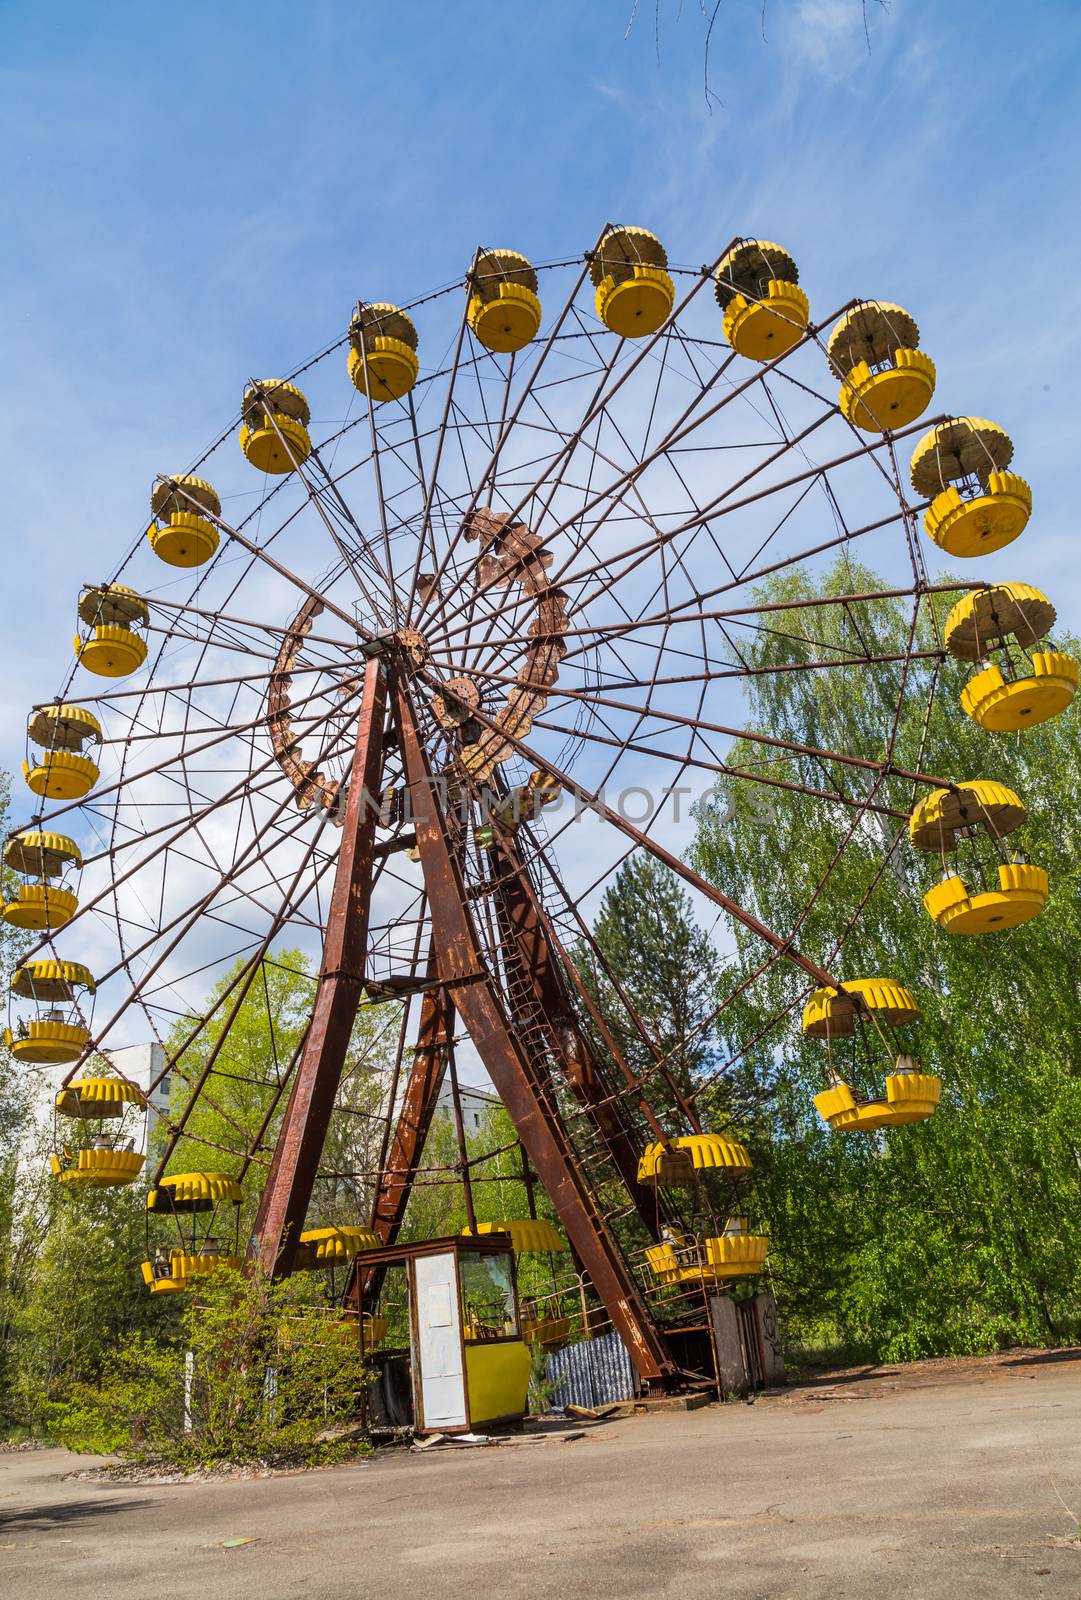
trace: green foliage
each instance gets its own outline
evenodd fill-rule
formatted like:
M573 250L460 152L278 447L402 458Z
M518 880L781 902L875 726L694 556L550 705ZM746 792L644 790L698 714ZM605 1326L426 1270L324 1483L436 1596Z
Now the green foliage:
M307 957L298 950L278 949L264 958L242 998L241 961L222 977L206 1000L208 1012L222 996L229 995L183 1052L171 1082L171 1121L184 1128L169 1161L170 1172L211 1169L234 1173L239 1159L258 1141L263 1152L272 1150L288 1096L278 1090L303 1034L314 999L316 980ZM377 1166L382 1126L374 1117L380 1108L382 1091L380 1070L390 1065L401 1008L395 1003L359 1008L321 1161L321 1171L309 1210L309 1226L352 1224L368 1216L370 1172ZM171 1057L198 1027L198 1018L186 1017L177 1021L166 1044ZM247 1239L258 1202L258 1183L248 1183L241 1219L241 1239ZM186 1111L193 1089L207 1075L190 1112Z
M119 1351L160 1339L172 1341L187 1314L186 1298L147 1296L138 1270L147 1253L145 1182L115 1191L69 1192L46 1177L51 1116L29 1116L28 1074L17 1080L24 1103L17 1130L22 1152L21 1166L16 1163L14 1137L6 1167L0 1114L0 1384L0 1430L42 1434L74 1392L93 1388ZM274 1087L300 1037L315 983L299 953L279 950L264 962L226 1034L223 1027L230 1000L192 1046L171 1086L172 1116L181 1117L193 1083L221 1040L203 1095L196 1103L170 1164L172 1170L238 1170L239 1160L263 1129L263 1147L272 1146L285 1096L272 1108ZM368 1175L376 1164L381 1125L366 1115L379 1105L380 1083L374 1068L385 1063L394 1038L397 1006L361 1009L325 1150L324 1166L336 1176L320 1179L310 1213L312 1225L352 1222L367 1215ZM152 1228L151 1251L177 1244L174 1222L160 1218ZM252 1182L241 1221L240 1246L242 1252L259 1194ZM192 1032L193 1018L177 1022L176 1040ZM226 1248L232 1249L232 1221L220 1229ZM208 999L209 1007L236 973L227 976ZM307 1286L322 1292L321 1275Z
M66 1400L53 1402L49 1409L53 1436L71 1450L104 1455L121 1455L137 1459L146 1456L166 1457L179 1441L183 1444L185 1357L177 1344L134 1330L125 1336L117 1349L105 1353L96 1381L77 1379L70 1386Z
M170 1164L172 1171L201 1170L212 1164L214 1149L228 1156L246 1144L270 1111L275 1088L299 1043L314 998L315 982L309 963L300 951L278 950L265 957L250 983L238 982L246 964L240 959L224 974L208 996L203 1012L214 1012L209 1022L201 1028L197 1016L179 1017L166 1042L166 1054L172 1059L195 1033L176 1063L170 1081L171 1119L184 1124ZM193 1090L209 1067L209 1073L188 1115L184 1115Z
M20 1224L21 1199L20 1152L30 1136L35 1088L34 1075L18 1067L6 1047L0 1042L0 1433L20 1424L20 1408L14 1397L23 1336L20 1315L24 1288L35 1257L36 1243ZM0 985L6 996L14 969L33 936L0 920ZM11 825L9 774L0 771L0 838L6 837ZM19 880L18 876L0 865L0 892L5 903L17 896Z
M160 1462L186 1470L222 1462L321 1463L356 1453L358 1446L334 1438L356 1421L366 1380L355 1324L306 1302L308 1286L302 1278L277 1285L222 1269L186 1299L179 1324L171 1338L153 1337L138 1331L126 1335L104 1361L97 1381L75 1383L66 1401L53 1409L53 1431L68 1448Z
M141 1328L149 1333L169 1326L168 1308L147 1298L139 1280L138 1263L143 1253L144 1191L138 1188L73 1194L43 1178L26 1185L18 1222L24 1270L8 1305L12 1345L7 1375L7 1421L34 1436L46 1432L52 1407L67 1394L73 1383L91 1379L119 1341Z
M763 1039L741 1054L738 1069L772 1092L746 1126L755 1148L757 1206L772 1231L771 1261L789 1333L889 1359L988 1350L1010 1341L1049 1342L1081 1334L1081 1263L1075 1219L1081 1199L1081 1104L1076 951L1081 925L1078 783L1081 737L1075 712L1014 737L985 733L962 714L958 696L970 668L921 660L909 667L891 759L900 766L957 779L995 777L1017 791L1029 807L1026 852L1051 872L1051 901L1042 915L1023 928L983 937L951 937L933 926L920 901L942 866L908 847L904 816L925 789L891 776L875 792L874 801L899 815L867 815L782 790L741 783L725 806L703 806L692 860L696 868L841 978L883 974L913 987L923 1008L913 1043L924 1065L944 1078L943 1104L930 1122L877 1135L831 1133L818 1118L811 1099L825 1084L825 1044L801 1037L798 1019L808 980L780 960L724 1013L725 1059L760 1032ZM751 727L780 737L877 760L885 759L901 682L900 665L883 664L751 678ZM799 621L757 634L748 659L755 666L823 657L831 646L883 655L904 650L910 618L900 601L787 612ZM785 755L745 740L730 759L773 776L868 799L872 775L827 759ZM761 943L742 933L720 985L729 991L763 956ZM874 574L844 562L830 575L830 593L882 588ZM797 599L813 592L805 577L791 574L768 589L765 599ZM915 648L934 650L937 640L924 607ZM863 908L839 959L835 953L861 903ZM901 842L876 880L880 861L898 833ZM825 886L809 911L804 910L825 874Z
M710 1059L715 1033L708 1020L714 1007L718 960L707 934L694 923L689 896L673 871L645 853L635 854L620 868L606 892L592 933L604 962L581 940L574 950L575 963L625 1062L638 1073L648 1070L656 1056L634 1023L625 1000L639 1016L649 1041L659 1047L671 1075L685 1092Z

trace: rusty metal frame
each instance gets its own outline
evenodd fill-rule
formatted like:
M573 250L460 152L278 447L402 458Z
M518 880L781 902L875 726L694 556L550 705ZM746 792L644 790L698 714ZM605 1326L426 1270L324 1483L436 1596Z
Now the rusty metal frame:
M412 1181L418 1167L445 1076L449 1041L453 1023L453 1009L448 992L442 986L424 991L412 1065L388 1157L384 1163L373 1195L370 1224L385 1246L395 1244L400 1231Z
M522 1143L600 1297L619 1332L644 1383L662 1383L678 1375L676 1363L621 1254L597 1210L552 1103L546 1105L535 1073L506 1015L496 981L484 963L457 862L452 852L436 786L406 687L396 675L391 680L389 697L400 740L426 889L432 914L433 942L438 971L511 1118Z
M673 1087L664 1059L637 1077L621 1058L548 915L538 884L548 885L540 867L550 867L541 847L536 847L535 883L529 857L511 835L496 827L491 878L477 886L459 851L455 825L440 812L427 743L419 730L406 674L414 675L383 631L373 633L320 590L311 587L263 546L204 507L195 506L247 555L246 573L260 562L305 597L294 622L283 629L191 605L162 604L177 613L177 628L188 614L243 628L263 628L278 656L264 656L274 663L265 718L228 727L186 752L189 758L265 721L273 740L273 760L290 773L286 757L293 747L289 714L294 708L284 693L287 671L320 673L320 663L296 665L302 640L325 642L359 661L357 672L365 675L345 827L337 868L312 1019L245 1157L244 1172L257 1155L284 1092L290 1092L264 1192L250 1256L269 1274L280 1275L291 1269L364 983L371 893L380 869L373 865L414 838L419 849L425 887L409 976L420 972L426 898L432 927L428 985L417 984L407 993L423 992L419 1036L392 1147L388 1150L397 1086L412 1008L405 1004L387 1112L371 1218L384 1243L393 1244L399 1232L452 1049L455 1010L461 1015L520 1132L528 1182L529 1159L544 1180L570 1235L576 1261L584 1263L642 1375L650 1382L678 1371L591 1190L591 1176L576 1159L569 1131L587 1119L605 1146L644 1224L656 1238L662 1199L637 1185L637 1153L630 1129L640 1116L662 1140L667 1135L643 1093L647 1078L664 1077L674 1091L674 1106L697 1127L694 1105ZM679 525L600 561L571 532L575 520L598 509L593 528L599 528L632 493L645 506L638 480L649 463L667 456L679 442L774 370L774 361L710 403L709 409L696 415L732 359L728 356L650 453L618 473L606 487L596 490L591 475L587 498L571 520L560 520L547 539L567 532L576 547L549 586L565 574L581 588L572 616L584 624L584 610L590 601L613 590L657 550L671 548L674 562L683 563L677 540L717 518L827 473L844 462L868 459L882 472L878 451L887 449L901 510L803 553L813 554L903 518L913 563L913 588L881 591L880 595L836 596L771 604L704 610L706 602L734 588L746 587L758 575L744 570L722 586L684 601L672 611L614 622L607 630L612 640L655 627L664 629L828 603L912 595L916 600L905 655L844 657L660 678L655 670L649 683L618 683L558 691L569 703L590 704L636 717L635 734L616 740L594 732L587 736L596 743L725 773L840 804L857 811L849 836L866 812L903 819L904 814L874 800L887 778L952 788L950 781L896 766L892 761L909 664L921 657L942 658L942 651L914 651L916 617L923 595L977 585L929 585L911 526L915 508L907 504L899 480L894 439L863 441L836 459L783 481L754 488L752 481L837 412L813 390L826 412L792 440L782 427L783 444L771 455L702 507L687 490L694 512ZM705 688L692 718L652 705L652 693L659 686L731 676L816 670L885 660L905 663L885 760L869 760L700 720ZM425 471L412 396L408 400L419 485L425 495L412 584L403 606L410 618L426 537L430 536L436 580L421 601L417 620L427 612L427 647L436 660L471 649L478 663L469 670L489 683L518 683L498 667L498 653L487 670L478 661L495 626L508 627L524 600L491 612L481 644L470 644L478 603L496 580L485 581L470 592L457 583L455 602L440 597L438 576L456 569L455 548L465 535L468 511L440 559L432 533L432 514L446 439L460 426L450 418L460 368L473 368L473 360L463 362L471 274L460 285L465 294L431 472ZM670 728L733 735L824 765L834 762L865 770L873 781L867 798L828 793L804 783L683 758L634 741L645 718ZM315 450L308 471L270 416L315 515L381 623L384 609L367 591L347 542L339 536L348 524L361 539L361 554L385 577L391 605L400 618L379 452L398 458L398 446L383 441L369 400L366 421L371 445L367 460L375 479L386 572L340 494L337 481ZM802 955L793 942L822 883L786 938L769 928L603 804L603 786L593 794L512 735L507 742L623 833L631 848L649 850L685 881L762 939L769 949L767 961L788 960L817 983L836 984L829 970L844 938L822 968ZM635 367L665 338L679 313L709 281L708 269L686 274L695 280L666 326L639 344L637 355L620 370L619 347L601 371L584 419L545 465L531 488L514 485L518 498L512 517L535 496L543 501L542 518L550 513L569 461L593 421L599 421ZM376 846L373 808L365 806L368 794L378 794L388 697L404 759L418 830ZM491 463L474 479L470 512L487 492L496 495L498 461L586 277L589 255L521 393L508 416L514 361L509 362ZM257 954L234 977L176 1054L180 1054L229 1001L223 1036L241 1004L270 942L291 907L292 885ZM325 608L355 635L348 641L310 633L311 619ZM162 1170L193 1104L212 1072L220 1042L213 1049L163 1160ZM296 877L309 867L332 805L338 800L336 785L324 794L324 816ZM166 834L166 841L112 882L115 887L172 844L171 824L144 835ZM93 697L104 700L178 692L184 685L152 686ZM174 757L96 791L95 800L166 767ZM581 1109L557 1102L553 1067L558 1064ZM587 652L596 631L585 624L560 631L586 641L564 652L571 657ZM609 1049L591 1053L580 1018L584 1010ZM155 937L190 919L177 937L177 943L210 900L198 902ZM125 1006L138 995L170 951L167 949L135 987ZM634 705L611 695L645 689L647 705ZM291 774L298 799L308 798L308 773ZM247 683L244 676L201 680L189 687ZM228 884L248 862L241 855L217 887ZM574 732L539 716L534 723L547 732ZM264 653L251 644L217 642L255 657ZM144 947L124 951L120 965L126 966ZM644 1040L651 1044L628 1001L627 1008ZM267 854L257 840L251 855L256 862ZM489 729L495 724L482 710L476 720ZM362 329L359 352L366 369L367 351ZM436 680L422 670L415 675L434 688ZM458 1116L461 1169L467 1171ZM803 338L818 340L819 327L809 328ZM134 733L123 744L158 735ZM335 864L330 854L315 879ZM242 785L271 763L252 768ZM514 983L507 981L508 963L515 963ZM67 811L79 802L57 807L51 817ZM500 652L514 639L497 638ZM622 1087L612 1069L612 1061L625 1080ZM84 914L103 894L79 908Z
M566 1082L608 1150L620 1178L650 1236L657 1240L661 1231L656 1192L638 1183L639 1149L618 1116L619 1101L613 1099L602 1082L599 1066L580 1027L563 975L564 963L554 947L553 932L544 918L527 871L509 834L498 834L495 847L501 866L495 889L496 911L505 943L517 949L519 965L529 981L532 1003L543 1018L553 1054L561 1066ZM606 1043L629 1086L634 1086L634 1075L620 1056L615 1040L607 1033ZM666 1134L646 1101L639 1095L637 1103L656 1136L663 1141ZM595 1012L593 1020L603 1034L607 1032L602 1016Z
M366 666L341 848L337 864L315 1006L262 1195L249 1255L270 1276L286 1275L292 1268L297 1242L316 1177L317 1168L363 990L376 811L370 799L379 791L386 698L386 674L378 657Z

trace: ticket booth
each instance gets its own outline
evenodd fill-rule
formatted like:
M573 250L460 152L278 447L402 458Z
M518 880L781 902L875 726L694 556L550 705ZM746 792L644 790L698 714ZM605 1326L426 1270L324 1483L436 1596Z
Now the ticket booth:
M455 1237L360 1252L356 1261L363 1311L386 1321L385 1344L374 1358L381 1371L379 1383L396 1382L399 1407L406 1393L411 1401L413 1423L418 1432L463 1433L520 1421L525 1417L531 1363L530 1350L522 1338L512 1240L508 1234L489 1234L477 1238Z

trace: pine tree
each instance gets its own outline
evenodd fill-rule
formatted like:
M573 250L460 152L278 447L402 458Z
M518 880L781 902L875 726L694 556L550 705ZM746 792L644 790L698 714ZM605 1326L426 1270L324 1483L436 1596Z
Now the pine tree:
M712 1058L717 1034L710 1018L715 1006L719 960L707 934L693 919L690 900L674 872L645 853L636 853L620 869L604 896L593 933L604 963L582 942L575 948L575 962L625 1061L638 1073L648 1069L660 1053L677 1084L686 1093ZM620 990L643 1025L640 1031Z

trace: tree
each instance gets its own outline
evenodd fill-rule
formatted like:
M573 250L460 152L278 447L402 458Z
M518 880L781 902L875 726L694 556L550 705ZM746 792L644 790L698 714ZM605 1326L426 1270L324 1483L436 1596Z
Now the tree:
M781 960L724 1012L725 1052L778 1091L752 1125L759 1205L773 1233L771 1256L790 1328L806 1340L830 1340L887 1358L983 1350L1012 1339L1043 1342L1073 1335L1081 1328L1081 1270L1075 1219L1081 1199L1081 1101L1077 948L1081 919L1077 779L1081 741L1075 712L1011 738L986 733L965 717L957 702L968 668L922 660L909 665L892 758L897 765L957 779L996 778L1017 791L1029 806L1027 852L1052 874L1051 902L1034 922L1001 935L954 938L934 927L920 903L936 867L909 847L903 821L866 816L783 790L742 785L721 827L717 805L701 807L692 864L843 979L882 973L915 988L920 1001L919 1055L944 1080L943 1105L928 1123L879 1135L833 1134L818 1119L811 1097L825 1085L823 1044L800 1036L799 1017L808 982ZM779 737L878 759L886 757L902 669L892 664L751 677L751 727ZM754 667L822 657L833 647L879 655L903 650L910 621L901 601L801 609L797 626L757 633L748 659ZM837 762L794 755L770 760L768 774L869 799L870 781ZM833 571L824 590L798 573L770 585L760 598L776 601L883 588L875 574L845 562ZM738 954L721 977L730 990L763 957L760 943L738 933ZM888 804L906 810L918 796L894 777L874 792ZM914 647L933 650L938 639L927 605L922 610ZM747 740L730 754L734 764L762 759L762 747ZM897 833L901 836L885 871L878 866ZM825 874L825 884L810 910L805 907ZM841 958L833 953L852 922Z
M39 1242L37 1233L23 1225L23 1212L34 1211L39 1182L27 1176L35 1170L24 1151L35 1125L32 1115L36 1086L33 1075L18 1068L9 1050L0 1041L0 1428L15 1421L18 1407L14 1399L15 1363L20 1341L19 1310ZM30 944L32 936L0 920L0 983L7 994L17 961ZM6 837L10 826L10 776L0 771L0 837ZM0 866L0 898L6 903L17 897L19 878L5 866Z
M707 934L694 922L690 899L672 870L644 852L629 857L605 892L592 932L603 961L581 940L574 950L575 963L625 1061L638 1073L648 1070L660 1052L679 1087L686 1093L712 1058L716 1034L710 1018L715 1006L718 958ZM644 1040L619 992L627 998L644 1027Z
M95 1382L105 1360L128 1334L158 1335L167 1332L173 1320L170 1306L149 1299L142 1288L137 1265L144 1254L145 1190L141 1187L74 1194L43 1177L27 1180L16 1228L29 1260L13 1287L8 1309L12 1342L6 1378L7 1421L35 1435L47 1431L54 1406L64 1401L75 1383Z
M150 1297L142 1286L139 1266L147 1254L146 1179L125 1189L72 1194L47 1177L48 1133L31 1117L24 1118L18 1184L11 1156L11 1185L4 1192L9 1218L0 1242L0 1359L2 1421L38 1433L78 1386L97 1383L117 1345L146 1350L146 1339L176 1340L187 1310L186 1297ZM204 1090L187 1116L169 1169L239 1171L240 1160L264 1130L240 1220L243 1251L286 1097L273 1098L306 1025L316 982L300 953L279 950L266 958L227 1029L228 999L187 1051L173 1074L169 1118L156 1130L159 1142L184 1114L191 1090L205 1067L210 1067ZM313 1225L364 1221L381 1138L384 1090L381 1072L391 1058L400 1008L394 1004L360 1009L308 1218ZM198 1016L179 1019L167 1047L174 1050L197 1026ZM241 968L225 976L207 999L209 1012ZM296 1293L319 1297L320 1286L299 1284ZM159 1225L150 1244L169 1242Z
M302 1285L291 1280L275 1284L222 1269L183 1302L173 1339L154 1338L135 1331L124 1336L104 1360L98 1380L75 1382L65 1401L53 1408L55 1431L71 1449L113 1453L189 1468L224 1462L263 1461L313 1463L339 1459L367 1446L337 1441L335 1424L349 1437L368 1378L355 1331L346 1321L304 1301Z
M222 1171L235 1172L238 1160L259 1140L242 1213L242 1240L248 1234L289 1092L281 1087L303 1036L315 995L316 977L302 951L280 949L263 958L233 1017L232 1009L244 985L234 986L245 965L238 961L209 994L204 1010L214 1016L179 1057L171 1084L170 1123L183 1128L169 1163L170 1171L199 1170L220 1163ZM310 1226L366 1222L382 1135L386 1068L392 1063L401 1009L393 1002L358 1009L309 1213ZM195 1015L177 1021L165 1046L171 1057L200 1024ZM186 1108L205 1071L206 1078L189 1112Z

